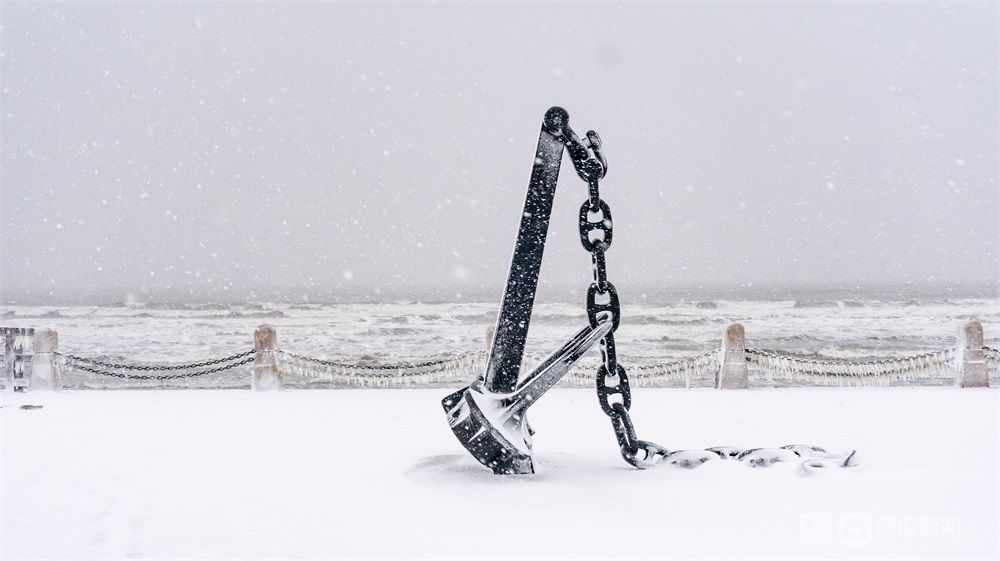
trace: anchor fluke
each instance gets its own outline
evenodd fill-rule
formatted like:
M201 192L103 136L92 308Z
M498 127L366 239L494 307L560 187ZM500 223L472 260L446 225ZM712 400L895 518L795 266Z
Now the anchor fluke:
M531 430L526 418L527 409L562 378L583 355L611 331L613 323L609 314L604 314L596 327L587 326L579 331L568 341L542 361L512 392L491 392L480 379L443 399L442 404L452 431L465 448L481 463L498 474L533 474L534 470L531 455Z
M530 444L528 440L522 441L528 446L528 452L524 453L511 443L486 417L476 403L469 386L448 396L442 400L442 405L446 413L450 427L460 442L477 460L496 474L534 474L534 469L530 452Z

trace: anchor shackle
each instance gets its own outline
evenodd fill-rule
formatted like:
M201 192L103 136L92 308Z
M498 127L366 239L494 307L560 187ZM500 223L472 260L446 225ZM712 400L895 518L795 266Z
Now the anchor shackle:
M543 119L543 130L560 139L566 147L578 175L588 183L600 180L606 175L608 167L606 158L603 153L601 138L595 130L589 130L582 141L569 125L569 116L567 111L561 107L555 106L548 110Z

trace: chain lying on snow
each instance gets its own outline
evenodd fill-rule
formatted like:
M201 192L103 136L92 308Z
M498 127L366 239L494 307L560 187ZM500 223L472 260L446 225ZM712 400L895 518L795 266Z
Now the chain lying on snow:
M884 385L895 382L948 377L953 376L954 349L945 349L910 356L864 360L802 357L770 350L746 348L747 363L769 379L807 380L818 385Z
M158 381L197 377L224 371L253 362L255 351L251 350L246 352L218 359L188 364L159 366L153 365L118 364L104 362L68 354L56 353L64 366L74 369L104 376L130 380ZM221 365L214 368L203 370L196 370L173 374L133 374L111 371L107 369L155 372L160 371L174 371L187 370L214 365Z
M787 445L777 448L756 448L744 450L736 447L726 446L713 447L702 450L680 450L666 453L658 463L681 468L691 469L713 460L737 460L752 468L768 467L781 462L800 462L797 470L800 475L810 475L821 470L834 467L849 468L857 465L856 452L852 450L842 454L828 452L821 447L806 445Z

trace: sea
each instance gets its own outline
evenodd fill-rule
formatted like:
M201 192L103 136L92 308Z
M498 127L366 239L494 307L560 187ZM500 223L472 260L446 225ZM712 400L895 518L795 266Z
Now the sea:
M0 326L48 328L58 330L60 352L90 357L118 358L134 362L163 363L192 361L233 354L252 348L254 328L264 323L277 327L279 348L301 354L343 361L407 362L441 358L485 348L487 328L496 322L499 301L455 302L411 299L355 302L216 302L146 301L131 295L116 303L50 305L0 304ZM901 356L954 347L959 326L973 318L983 324L987 345L1000 346L1000 300L999 296L875 298L854 294L815 292L788 299L766 298L636 298L623 301L621 325L616 334L618 352L632 364L653 364L698 354L719 347L723 330L734 321L745 326L748 347L771 349L804 355L854 359ZM562 301L538 301L531 319L526 353L545 356L587 323L583 302L566 299Z

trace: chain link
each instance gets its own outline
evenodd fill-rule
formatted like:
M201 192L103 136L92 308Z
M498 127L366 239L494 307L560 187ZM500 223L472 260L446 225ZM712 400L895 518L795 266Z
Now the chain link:
M598 195L595 205L591 200L584 201L580 208L579 216L580 236L583 247L592 254L597 250L603 252L610 248L612 241L612 218L610 209L606 202L600 199L595 179L594 188ZM595 232L602 234L595 240L590 238ZM598 215L593 222L590 217L593 214Z

